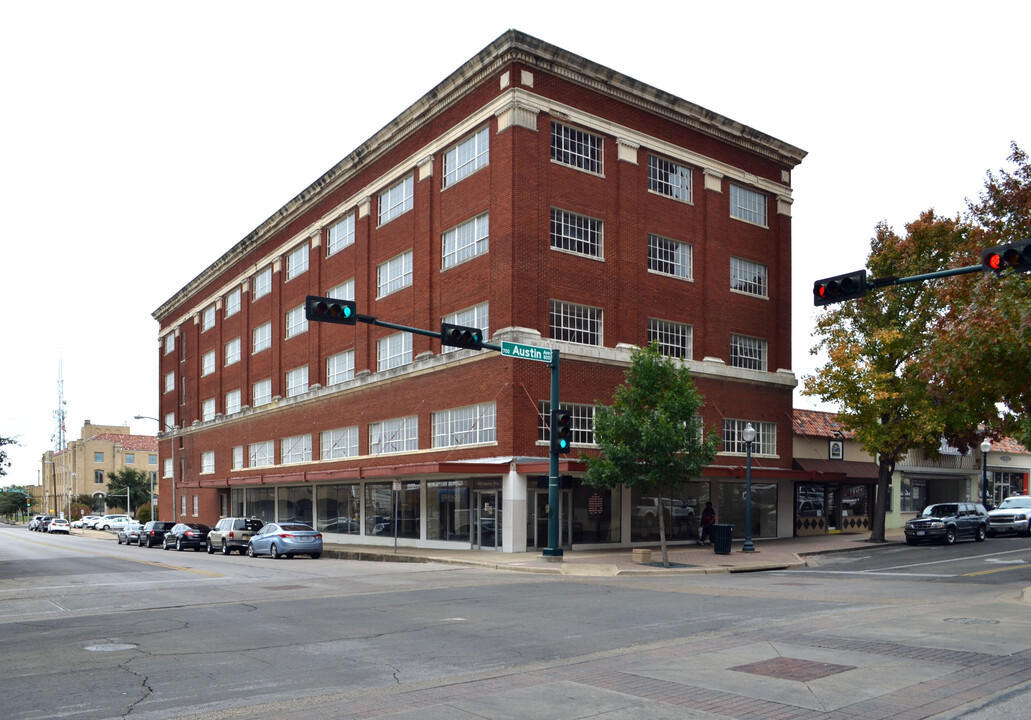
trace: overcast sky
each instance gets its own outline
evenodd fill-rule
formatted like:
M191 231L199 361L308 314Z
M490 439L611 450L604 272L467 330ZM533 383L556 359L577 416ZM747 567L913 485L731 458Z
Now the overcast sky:
M132 420L134 415L157 415L157 325L150 313L221 255L380 128L509 28L517 29L807 150L809 155L793 173L793 369L799 378L814 371L812 280L863 267L876 223L885 219L899 231L926 208L954 216L982 191L986 171L1004 167L1011 140L1031 150L1031 99L1024 82L1031 4L992 2L667 2L386 3L222 1L134 2L25 0L0 3L0 180L3 260L0 284L0 436L18 438L6 484L37 483L41 453L53 447L59 363L63 363L68 439L76 439L85 418L99 424L129 424L136 433L154 434L158 423ZM816 407L796 392L795 407Z

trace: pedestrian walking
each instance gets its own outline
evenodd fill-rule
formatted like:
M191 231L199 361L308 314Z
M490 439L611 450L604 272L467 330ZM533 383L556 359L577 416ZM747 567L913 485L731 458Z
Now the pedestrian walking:
M711 502L707 500L705 508L702 513L700 523L700 535L697 545L703 545L707 542L712 545L712 532L713 526L716 522L716 514Z

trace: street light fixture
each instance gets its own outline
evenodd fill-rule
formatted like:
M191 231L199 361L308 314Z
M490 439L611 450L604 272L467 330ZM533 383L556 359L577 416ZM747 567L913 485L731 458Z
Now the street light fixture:
M172 466L171 483L171 509L173 521L175 521L176 516L175 497L175 441L174 434L175 428L155 417L150 416L136 415L133 419L150 419L159 423L159 426L163 427L165 432L171 432L173 435L173 443L171 453L173 462ZM153 477L151 477L150 497L151 513L151 520L155 519L154 506Z
M756 436L756 432L751 423L747 423L741 435L746 445L746 528L745 541L742 550L744 552L754 552L755 548L752 538L752 523L751 519L752 513L751 468L751 454L752 444Z
M980 445L980 448L982 453L981 464L981 476L982 498L982 505L987 506L987 455L991 448L991 442L985 437Z

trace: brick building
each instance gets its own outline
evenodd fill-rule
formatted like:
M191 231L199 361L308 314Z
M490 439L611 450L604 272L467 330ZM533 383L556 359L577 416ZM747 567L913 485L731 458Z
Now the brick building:
M547 545L548 500L537 478L548 471L549 370L544 364L485 351L443 349L437 339L372 325L341 326L304 321L306 294L355 299L358 312L400 325L439 331L441 321L483 328L493 343L509 341L561 350L561 404L575 415L574 454L561 462L565 481L558 508L563 546L581 547L653 541L656 508L664 507L675 539L693 538L695 508L711 498L726 523L744 517L744 426L749 422L759 431L753 449L756 538L792 533L792 391L797 381L790 369L791 171L806 154L794 146L524 34L510 30L471 59L241 240L153 313L159 328L162 515L211 522L225 514L304 519L342 542L462 545L519 551ZM723 435L722 452L704 478L691 478L663 500L581 486L578 449L591 447L593 410L623 378L631 347L654 341L689 365L707 402L703 419Z

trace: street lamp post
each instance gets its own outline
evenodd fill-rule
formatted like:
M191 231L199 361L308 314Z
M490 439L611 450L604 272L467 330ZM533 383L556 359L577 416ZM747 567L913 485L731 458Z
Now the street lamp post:
M981 465L982 506L983 504L987 508L987 455L991 448L991 443L986 437L979 446L982 452Z
M752 502L751 479L751 452L752 444L756 436L756 432L751 423L747 423L745 428L742 432L742 438L745 442L746 446L746 528L745 541L742 550L744 552L754 552L755 548L752 538Z
M175 497L175 439L174 434L175 428L168 425L160 419L150 416L136 415L133 419L148 419L155 420L163 428L165 432L172 432L173 435L172 440L171 458L173 462L172 466L171 483L171 509L173 522L176 518ZM155 519L153 509L153 476L151 479L150 498L151 506L151 520Z

